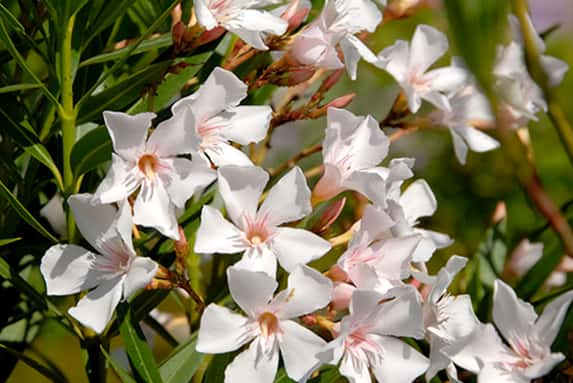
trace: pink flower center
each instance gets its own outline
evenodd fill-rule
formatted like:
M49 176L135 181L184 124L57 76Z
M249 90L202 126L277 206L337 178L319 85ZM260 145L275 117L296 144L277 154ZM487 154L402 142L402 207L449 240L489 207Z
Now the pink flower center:
M249 245L256 247L264 243L272 236L273 232L272 228L269 223L269 216L266 214L261 215L263 216L253 219L247 216L244 217L244 231Z
M279 321L275 314L267 311L259 315L258 320L259 326L262 334L264 338L266 338L272 335L277 334L280 330L279 325Z
M220 130L224 127L223 120L219 118L215 117L200 122L197 128L197 133L201 138L201 142L200 146L202 150L212 149L218 144L226 141L220 134Z

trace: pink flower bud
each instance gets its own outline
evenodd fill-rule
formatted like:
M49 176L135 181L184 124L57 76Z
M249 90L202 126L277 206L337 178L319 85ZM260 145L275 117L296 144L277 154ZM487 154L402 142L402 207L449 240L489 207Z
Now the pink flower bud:
M355 93L351 93L337 98L330 102L325 106L326 109L331 107L338 108L344 108L350 104L353 100L356 95Z
M337 311L343 310L349 307L350 301L353 293L356 289L356 287L348 283L339 282L334 284L333 293L331 303L331 308Z
M198 40L198 45L203 45L211 42L217 39L225 33L227 31L222 27L217 27L213 29L208 31L203 32L200 36Z
M334 223L341 213L345 205L346 198L342 198L330 204L325 210L322 214L317 222L313 226L312 231L318 233L324 232Z

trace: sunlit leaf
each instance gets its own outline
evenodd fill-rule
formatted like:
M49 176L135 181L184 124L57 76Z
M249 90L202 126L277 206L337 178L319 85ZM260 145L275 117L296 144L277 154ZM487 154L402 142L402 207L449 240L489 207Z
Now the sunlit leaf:
M186 383L190 381L200 365L205 355L196 351L197 336L195 333L187 342L182 344L174 350L168 358L160 365L160 373L162 378L165 383Z
M76 142L72 150L71 157L72 170L73 170L75 177L77 177L95 168L101 164L111 159L112 147L112 143L106 128L102 127L98 127L85 134L81 139Z

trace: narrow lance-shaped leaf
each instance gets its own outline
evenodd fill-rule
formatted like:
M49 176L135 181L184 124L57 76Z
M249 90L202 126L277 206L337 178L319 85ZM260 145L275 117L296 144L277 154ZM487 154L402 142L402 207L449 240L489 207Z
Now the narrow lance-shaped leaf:
M136 374L145 382L162 382L161 376L154 360L152 352L138 323L134 318L132 311L127 303L119 305L117 309L118 314L118 318L120 322L120 331L128 355Z
M189 382L199 367L205 355L196 351L197 336L195 333L187 342L177 347L160 367L160 373L162 378L165 383L185 383Z

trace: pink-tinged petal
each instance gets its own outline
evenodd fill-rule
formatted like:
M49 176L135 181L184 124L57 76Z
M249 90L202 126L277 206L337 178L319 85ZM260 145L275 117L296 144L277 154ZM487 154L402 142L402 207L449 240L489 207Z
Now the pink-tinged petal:
M201 139L198 135L195 128L197 122L192 112L188 108L184 108L180 111L174 113L172 117L160 123L150 136L146 144L147 151L156 153L159 157L167 157L190 153L199 149Z
M227 123L221 132L224 137L239 144L244 145L261 141L266 135L272 115L272 108L269 106L250 106L239 106L228 111L224 115Z
M254 272L261 272L273 278L276 278L277 268L277 260L276 256L268 246L265 245L257 247L248 247L240 261L236 263L232 266L238 269L242 269Z
M409 69L417 73L423 73L448 50L448 42L446 36L440 31L428 25L419 25L414 33L411 43L409 62Z
M331 303L333 309L337 311L345 310L349 307L352 295L356 289L356 287L349 283L340 282L334 284L333 295Z
M137 256L133 260L127 273L124 282L124 286L123 295L124 299L127 299L142 289L152 280L156 273L158 268L158 264L150 258Z
M213 304L209 304L206 308L201 317L198 339L196 348L198 352L212 354L230 352L238 349L253 339L255 335L250 326L248 319L226 308Z
M287 375L294 380L299 381L308 376L322 363L317 359L316 354L323 349L326 344L324 340L308 329L290 320L280 321L280 328L282 332L282 337L279 343L280 348Z
M349 352L345 352L340 362L339 371L342 375L348 379L350 383L370 383L372 382L369 370L369 366L368 359L358 357Z
M227 276L230 293L234 300L249 317L255 318L259 312L267 307L278 285L275 279L262 272L255 272L234 267L227 268Z
M99 281L96 276L91 270L91 266L97 256L81 247L73 245L54 245L47 250L41 261L40 270L43 277L46 283L46 295L68 295L75 294L81 291L87 290L97 285Z
M345 190L343 184L342 174L336 166L325 162L324 167L324 172L322 176L315 186L313 190L313 197L318 201L324 201L334 197L341 192Z
M135 201L134 208L134 215L133 219L135 224L155 228L164 235L176 240L179 240L179 235L174 206L171 202L164 185L160 178L156 178L155 180L144 183L141 188L140 192Z
M290 222L300 219L310 213L312 209L310 201L310 190L307 185L305 176L299 167L295 167L285 175L271 188L258 213L258 217L268 217L269 225L278 225L283 223Z
M535 324L532 331L537 334L537 338L545 346L550 347L557 335L573 298L573 291L566 292L547 305Z
M212 117L230 107L238 105L247 95L247 86L235 75L231 72L221 68L217 67L211 73L200 88L195 93L176 102L172 107L173 114L177 114L181 112L186 108L191 108L197 123L200 123Z
M269 176L262 168L250 166L226 166L218 169L218 181L219 191L225 203L228 215L237 226L242 227L244 217L255 218L259 199L268 181Z
M148 131L151 126L151 121L157 116L153 113L142 113L132 116L121 112L103 111L103 117L113 144L114 151L126 160L134 160L137 151L141 150L144 146Z
M196 253L209 254L217 253L230 254L237 253L245 250L247 247L244 233L231 223L223 218L221 212L207 205L202 208L201 219L201 223L197 231L194 249Z
M254 166L250 159L243 151L228 144L223 142L222 142L209 146L205 151L209 158L215 165L219 167L228 166Z
M412 347L400 340L395 338L383 336L374 336L382 350L380 363L373 363L372 369L376 378L380 382L407 383L411 383L419 376L425 372L429 365L428 359Z
M69 309L68 313L83 325L90 328L100 335L103 331L113 316L114 311L122 296L123 284L123 276L112 279L103 281L98 287L91 291L79 301L77 305Z
M484 364L502 362L514 362L518 360L504 344L491 324L480 324L471 334L466 337L457 340L453 343L443 349L444 353L449 356L454 363L463 368L474 373L479 373Z
M320 258L331 249L330 243L319 236L309 231L303 229L284 227L276 228L275 234L273 238L271 247L277 258L281 266L288 272L293 271L297 265L306 264L313 260Z
M117 217L118 210L111 205L94 205L91 203L93 195L85 193L83 194L74 194L68 198L68 203L74 214L77 226L84 237L95 249L99 250L102 254L106 254L106 250L102 246L109 238L117 237L116 233L116 229L113 224Z
M210 10L207 4L207 0L195 0L193 4L197 20L206 30L211 30L219 25L213 14Z
M262 32L268 33L274 35L282 35L286 30L288 26L287 22L279 17L275 16L268 12L251 9L242 9L234 18L225 24L228 30L236 34L248 44L259 50L264 50L268 49L263 40Z
M416 93L415 97L420 97L433 105L437 108L446 111L451 111L451 106L449 100L447 96L435 90L431 90L429 91ZM421 105L417 100L416 109L410 109L414 112L418 110Z
M225 373L225 383L242 383L246 382L253 383L273 383L278 368L279 354L278 347L275 346L268 354L263 352L259 343L259 337L250 344L249 348L238 355L227 367Z
M416 289L408 285L409 286L396 287L383 296L384 299L394 297L395 299L381 304L376 314L376 318L371 318L374 322L372 331L381 335L405 336L419 339L423 338L424 332L422 310L419 295Z
M311 313L326 306L331 299L332 289L332 282L327 278L317 271L307 266L299 266L289 275L287 288L278 294L271 304L277 310L277 314L280 319L290 319Z
M340 37L340 33L330 32L321 20L317 20L305 28L301 33L297 34L295 39L291 47L290 54L301 64L329 69L338 69L344 66L340 60L336 46Z
M194 194L198 191L203 189L215 180L217 176L216 171L205 165L203 161L193 161L183 158L173 158L161 160L169 167L169 172L160 175L164 181L167 192L172 202L179 208L184 208L187 201Z
M135 163L125 161L119 156L112 152L112 161L105 178L102 181L98 187L93 197L94 202L100 204L108 204L126 199L139 187L141 178L139 174L139 170Z
M416 180L404 191L400 197L399 202L403 209L407 221L411 224L416 224L419 218L424 217L432 216L437 208L437 201L430 187L425 180Z
M518 298L513 289L502 281L498 279L494 282L493 307L493 319L499 331L504 337L508 341L513 344L521 338L526 338L530 334L534 324L538 317L532 305Z

